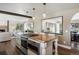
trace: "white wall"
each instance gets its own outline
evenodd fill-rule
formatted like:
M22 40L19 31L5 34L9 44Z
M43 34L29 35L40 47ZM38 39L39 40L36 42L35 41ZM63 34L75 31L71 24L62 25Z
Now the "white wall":
M71 20L75 13L76 14L78 11L79 13L79 8L73 8L75 9L70 9L56 12L54 13L50 13L47 17L47 18L59 16L63 16L63 30L64 42L63 40L62 44L70 45L71 40L70 33L70 24ZM35 27L34 30L38 32L40 32L41 28L41 19L43 18L39 17L35 19L34 23L35 21L34 25L35 23Z
M79 8L76 8L72 9L60 12L55 14L55 16L60 16L58 15L63 16L63 32L64 40L63 43L65 40L65 44L70 45L71 40L70 31L70 25L72 18L75 13L79 12Z

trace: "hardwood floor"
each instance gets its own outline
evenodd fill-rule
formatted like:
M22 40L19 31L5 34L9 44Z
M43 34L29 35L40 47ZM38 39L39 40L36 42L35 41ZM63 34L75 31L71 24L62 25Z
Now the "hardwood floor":
M6 42L2 42L0 43L0 52L3 52L2 54L4 55L20 55L21 53L18 48L16 47L16 45L15 45L15 40L11 40ZM4 52L6 52L4 53ZM0 54L1 55L1 53Z
M61 55L79 55L79 50L73 49L67 49L60 47L58 47L58 54Z
M0 45L0 55L22 55L22 53L20 51L16 46L15 40L14 39L6 42L1 42ZM69 50L61 47L58 47L58 54L61 55L79 55L79 50L73 49Z

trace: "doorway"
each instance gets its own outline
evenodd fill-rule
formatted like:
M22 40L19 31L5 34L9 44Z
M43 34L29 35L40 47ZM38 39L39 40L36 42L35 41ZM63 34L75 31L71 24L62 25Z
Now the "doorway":
M72 17L70 25L70 31L71 41L71 45L72 49L76 49L79 50L79 12L77 13Z

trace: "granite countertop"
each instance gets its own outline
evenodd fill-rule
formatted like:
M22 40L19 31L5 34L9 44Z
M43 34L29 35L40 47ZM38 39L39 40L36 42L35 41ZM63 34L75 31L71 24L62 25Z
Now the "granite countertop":
M31 39L38 41L49 42L47 41L53 40L57 37L54 36L46 35L39 34L38 36L32 36Z
M21 35L21 37L28 38L29 38L29 40L37 41L42 42L48 42L48 41L56 39L56 38L53 34L52 36L45 34L38 34L32 33L29 33Z

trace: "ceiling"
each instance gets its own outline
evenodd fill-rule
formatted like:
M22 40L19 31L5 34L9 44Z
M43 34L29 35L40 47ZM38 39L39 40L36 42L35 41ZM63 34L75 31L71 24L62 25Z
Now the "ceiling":
M36 8L35 12L37 13L35 14L40 14L44 11L44 7L42 3L0 3L0 10L9 11L22 14L27 15L32 15L33 13L33 12L32 8ZM47 3L46 6L46 10L45 11L49 13L59 12L65 10L71 9L79 7L79 3ZM25 12L28 11L30 13Z

